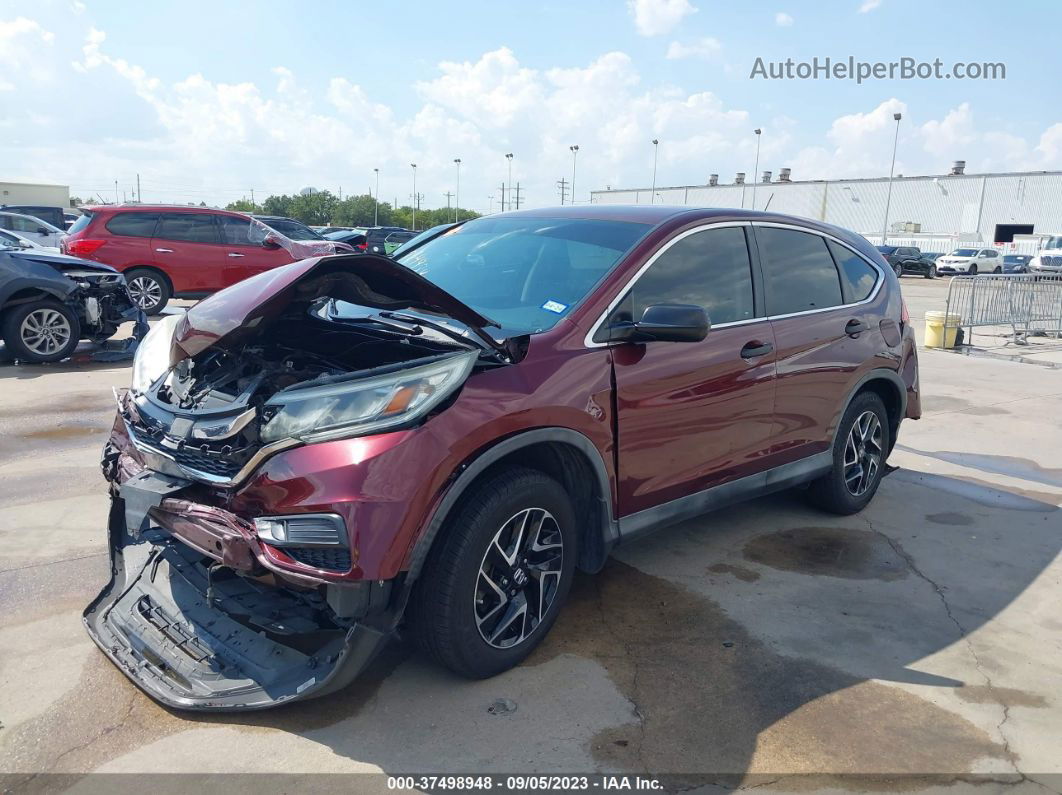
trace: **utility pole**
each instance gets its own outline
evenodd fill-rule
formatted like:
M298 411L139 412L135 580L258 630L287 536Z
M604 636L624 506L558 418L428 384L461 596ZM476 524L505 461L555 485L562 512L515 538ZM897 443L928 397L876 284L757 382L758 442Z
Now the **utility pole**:
M254 189L252 188L251 187L250 192L252 208L252 212L256 212L256 206L254 196Z
M338 188L338 199L341 203L342 201L342 187L341 184Z
M138 203L142 203L142 198L140 190L140 176L137 172L136 179L136 185L137 183L136 191L137 199Z
M508 182L510 195L509 200L509 209L512 209L512 161L514 156L513 153L507 153L505 156L508 162ZM503 211L506 209L503 194Z
M562 206L564 206L567 193L567 189L568 183L563 177L555 183L559 187L560 198L560 202Z
M455 195L448 191L444 194L446 196L447 200L447 205L448 217L451 207L450 200L452 195Z
M569 148L572 153L573 159L571 189L571 203L575 204L575 190L576 168L576 162L579 149L579 145L571 145Z
M378 226L379 194L379 168L373 168L376 176L375 200L374 217L374 226Z
M520 210L521 198L521 187L519 182L517 182L515 190L515 198L516 210Z
M501 195L500 206L500 212L505 212L506 186L504 180L500 186Z
M115 202L116 206L119 203L118 198L119 200L119 195L118 180L115 180Z

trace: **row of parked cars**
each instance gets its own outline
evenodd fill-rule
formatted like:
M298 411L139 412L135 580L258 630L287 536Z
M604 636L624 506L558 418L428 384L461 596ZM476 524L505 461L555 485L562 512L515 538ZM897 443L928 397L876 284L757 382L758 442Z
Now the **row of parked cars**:
M931 279L941 275L965 275L1013 273L1028 273L1032 255L1015 254L1003 255L994 248L959 247L947 254L936 252L922 252L918 247L884 245L876 247L899 277L905 274L915 274Z

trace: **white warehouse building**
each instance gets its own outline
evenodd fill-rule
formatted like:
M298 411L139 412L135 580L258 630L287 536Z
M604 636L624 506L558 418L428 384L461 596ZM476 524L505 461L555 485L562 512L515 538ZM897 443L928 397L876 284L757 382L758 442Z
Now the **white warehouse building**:
M951 173L937 176L894 176L889 199L889 178L799 181L791 180L789 169L782 169L777 178L764 171L755 187L739 173L732 184L717 184L717 175L711 175L708 185L664 187L651 188L593 191L590 200L595 203L643 203L756 209L814 218L861 233L874 243L881 243L888 200L888 244L918 245L924 250L943 250L962 242L994 244L1006 252L1035 253L1043 236L1062 233L1062 171L966 174L964 161L956 161Z

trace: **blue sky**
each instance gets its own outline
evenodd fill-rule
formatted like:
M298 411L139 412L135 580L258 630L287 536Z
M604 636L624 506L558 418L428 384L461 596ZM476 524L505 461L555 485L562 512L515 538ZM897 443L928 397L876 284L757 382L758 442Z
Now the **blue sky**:
M140 172L145 200L228 202L255 187L256 196L305 186L366 192L380 167L382 198L408 203L414 161L425 206L445 204L444 192L456 188L455 156L461 158L462 205L485 211L506 174L504 152L515 152L514 170L532 206L556 203L555 180L571 177L570 144L580 144L576 199L586 201L592 188L646 184L651 180L652 138L661 140L658 185L700 183L713 171L729 182L735 171L753 171L755 126L764 129L760 170L789 166L797 179L879 175L889 168L893 112L903 112L897 172L938 173L954 159L967 159L969 171L1062 168L1062 120L1057 87L1062 4L848 0L829 2L726 3L707 0L627 0L526 4L497 2L393 3L129 3L53 0L31 4L3 0L0 4L0 157L6 177L68 183L79 196L129 186ZM1003 61L1006 80L763 81L748 78L755 59L848 58L890 62L902 56L944 61Z

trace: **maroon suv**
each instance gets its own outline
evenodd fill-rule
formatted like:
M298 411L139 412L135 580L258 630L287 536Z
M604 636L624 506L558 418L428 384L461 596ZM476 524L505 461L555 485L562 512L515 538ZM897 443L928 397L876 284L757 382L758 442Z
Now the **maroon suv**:
M354 678L401 623L437 661L465 676L485 678L524 659L557 620L575 569L597 571L615 544L735 501L798 485L817 506L840 514L860 511L875 494L902 419L920 417L916 347L895 274L862 236L806 219L746 211L599 205L507 213L473 220L412 242L397 261L373 254L309 259L262 273L158 323L142 343L102 461L113 499L109 525L115 576L84 614L89 633L124 673L160 702L187 709L254 709L334 691Z

